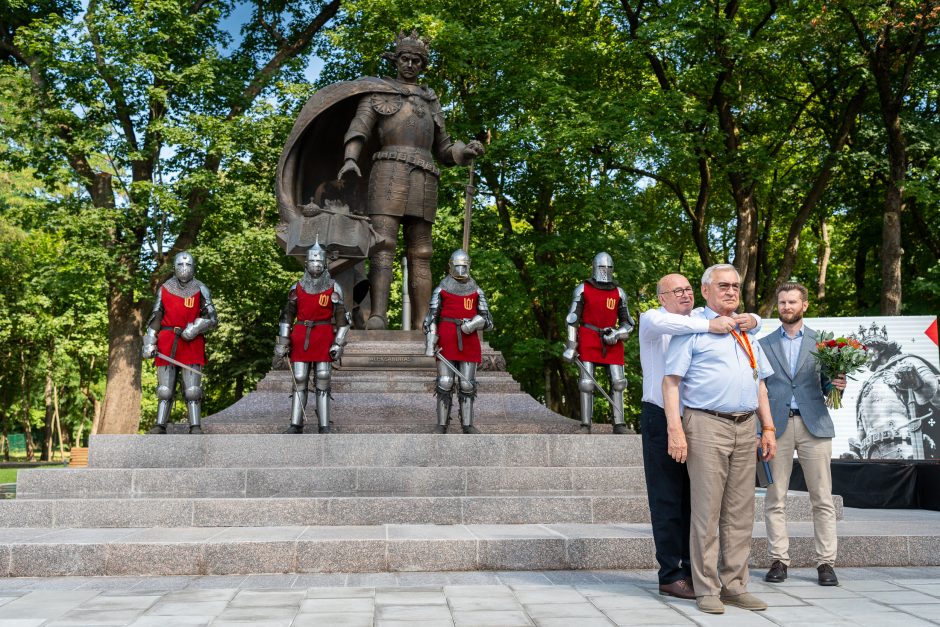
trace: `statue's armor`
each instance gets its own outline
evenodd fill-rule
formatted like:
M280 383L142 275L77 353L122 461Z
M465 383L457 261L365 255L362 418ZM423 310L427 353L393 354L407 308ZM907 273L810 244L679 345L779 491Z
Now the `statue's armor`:
M916 356L899 354L893 357L870 376L863 386L858 398L856 411L859 441L850 441L851 446L862 459L938 459L937 438L940 427L940 412L936 405L919 403L914 399L914 392L896 386L896 372L904 368L915 368L921 379L937 378L938 374L925 362Z
M380 149L372 155L373 165L370 177L367 210L370 215L413 216L432 222L436 213L439 170L434 161L434 155L445 165L455 165L454 143L446 132L439 100L432 90L426 87L401 83L385 78L383 83L391 89L385 92L376 91L361 98L345 139L346 143L355 138L366 140L377 130Z
M175 276L165 282L157 291L153 309L147 323L147 332L144 338L145 358L155 345L158 352L192 368L195 372L180 368L160 357L154 357L157 370L157 397L158 401L156 427L157 432L164 432L172 411L177 378L181 372L183 396L187 404L187 411L191 430L201 427L201 402L203 395L201 371L206 362L204 334L217 327L217 314L208 288L195 278L183 283ZM192 335L192 339L186 339L186 335Z
M623 342L635 326L627 306L626 293L611 280L612 264L607 253L600 253L595 257L591 276L607 279L604 283L594 278L576 287L566 320L568 337L565 358L572 359L578 354L585 368L579 370L579 384L581 419L583 428L590 429L593 415L594 373L596 364L607 365L611 388L613 422L618 433L624 428L623 407L623 397L626 385ZM599 266L607 271L598 271Z
M344 303L342 289L330 276L326 270L319 277L313 277L306 271L303 278L292 286L280 319L279 334L282 339L289 337L291 369L293 385L291 415L291 431L302 432L311 368L310 363L314 364L316 407L319 431L323 433L329 431L330 417L330 383L333 357L330 352L345 345L350 322Z

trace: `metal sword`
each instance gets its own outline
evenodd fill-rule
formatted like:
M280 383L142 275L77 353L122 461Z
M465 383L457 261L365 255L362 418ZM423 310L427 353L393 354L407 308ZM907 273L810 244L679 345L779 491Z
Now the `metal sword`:
M195 369L188 365L182 363L170 357L157 351L156 356L174 365L183 369L199 375L205 377L206 375L201 371Z
M572 358L576 364L584 374L593 384L600 393L608 402L614 412L618 413L623 421L623 413L616 405L611 398L591 374L582 361L577 357Z
M466 376L457 369L452 362L442 355L440 348L435 352L435 356L448 368L456 375L463 380L468 383L472 385L473 382L469 380Z

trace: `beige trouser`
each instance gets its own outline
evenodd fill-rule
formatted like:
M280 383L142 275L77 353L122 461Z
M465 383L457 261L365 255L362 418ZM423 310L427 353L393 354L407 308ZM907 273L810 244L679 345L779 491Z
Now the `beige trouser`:
M749 576L748 565L754 517L756 445L755 415L740 423L687 408L682 421L688 444L687 462L691 489L691 523L690 548L694 589L697 596L718 595L723 588L729 596L745 593Z
M834 565L837 551L836 515L832 495L831 464L832 446L831 439L815 437L807 430L801 416L789 417L789 424L777 441L777 453L770 463L774 481L767 489L764 510L770 557L789 565L789 540L785 517L786 496L793 465L793 452L797 452L810 496L814 526L815 545L817 566L823 564Z

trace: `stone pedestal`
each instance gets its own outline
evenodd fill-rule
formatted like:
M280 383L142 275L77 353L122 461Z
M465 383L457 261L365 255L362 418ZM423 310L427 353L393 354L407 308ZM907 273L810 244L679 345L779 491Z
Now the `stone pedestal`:
M335 365L331 383L333 402L332 410L333 430L339 433L430 433L434 430L436 401L434 394L436 371L435 358L425 356L425 335L420 331L354 331L350 331L348 344L341 362ZM477 372L478 394L475 405L475 425L485 433L576 433L580 423L555 413L521 390L519 385L506 370L506 363L501 353L482 341L482 362ZM286 428L289 420L292 380L289 372L285 369L271 371L258 385L256 390L228 408L205 419L204 430L211 433L276 433ZM451 431L460 432L455 402ZM594 432L610 432L610 425L595 425ZM314 404L308 399L307 411L312 415ZM171 431L181 430L181 426L171 426Z

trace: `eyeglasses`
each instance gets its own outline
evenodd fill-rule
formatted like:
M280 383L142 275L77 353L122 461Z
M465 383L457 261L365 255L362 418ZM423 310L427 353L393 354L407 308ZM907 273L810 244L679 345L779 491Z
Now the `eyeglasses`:
M691 295L694 294L694 289L691 286L683 288L676 288L672 290L667 290L659 293L662 294L671 293L677 298L681 297L683 294L687 294Z
M740 283L719 282L716 284L720 291L728 291L732 290L736 291L740 291Z

